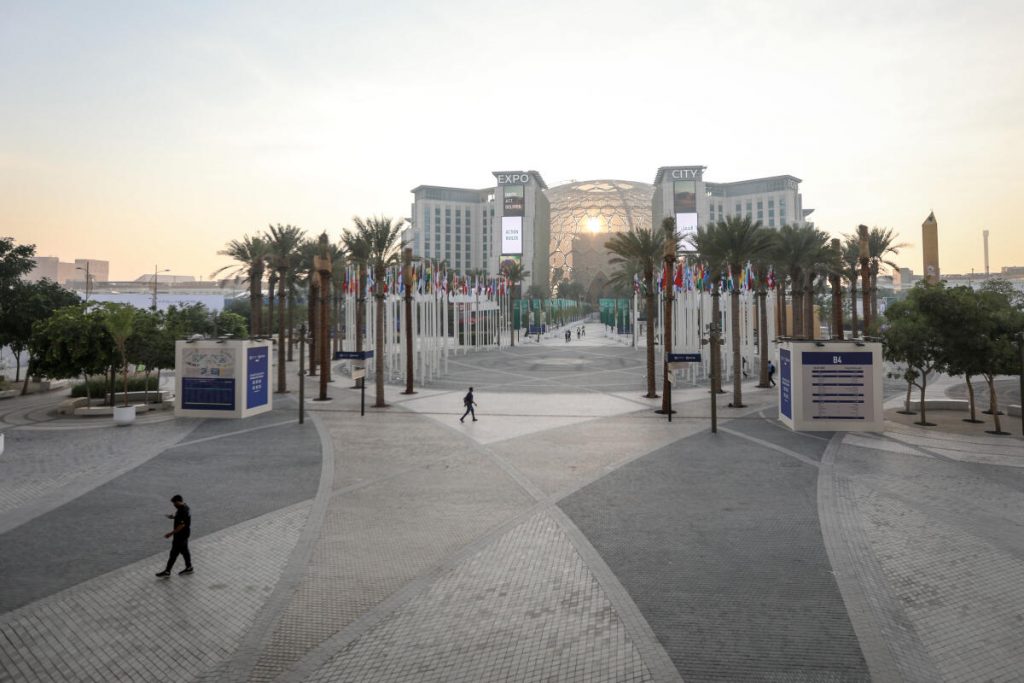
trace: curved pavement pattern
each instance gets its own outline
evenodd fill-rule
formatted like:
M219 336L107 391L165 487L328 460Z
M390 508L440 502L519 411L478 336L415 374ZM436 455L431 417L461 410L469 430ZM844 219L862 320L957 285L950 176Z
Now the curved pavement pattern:
M586 338L566 344L557 334L507 350L453 357L446 378L407 396L388 386L389 408L358 413L359 395L339 373L328 402L306 402L307 424L298 425L296 396L280 399L274 412L242 422L151 419L124 430L50 419L43 399L3 408L8 448L0 462L0 680L24 681L697 681L1022 680L1024 674L1024 447L1017 437L994 437L960 424L939 433L892 421L885 434L793 434L774 421L774 393L745 384L745 409L721 408L719 434L709 433L709 394L700 387L676 386L673 422L652 413L658 402L642 398L643 351L589 323ZM154 579L166 558L167 498L180 491L193 508L195 575ZM468 384L476 388L479 422L460 424L461 398Z

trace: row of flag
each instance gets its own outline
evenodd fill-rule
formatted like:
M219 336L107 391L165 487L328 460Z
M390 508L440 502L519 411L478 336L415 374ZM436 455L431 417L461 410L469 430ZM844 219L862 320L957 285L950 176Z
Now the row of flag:
M699 262L695 264L685 263L678 263L673 270L668 263L659 274L657 284L658 290L665 291L671 286L674 291L711 291L716 276L711 268ZM758 289L762 284L749 261L738 275L733 273L731 266L718 274L719 291L728 292L738 291L746 292ZM763 285L769 289L774 290L777 283L773 266L763 276ZM638 294L644 287L639 274L634 274L634 289Z
M410 282L406 283L402 266L393 266L386 269L384 279L381 283L375 279L371 269L361 270L360 266L350 265L346 267L341 290L347 294L357 294L359 290L359 280L361 272L365 273L366 293L374 293L380 288L383 293L405 295L408 286L417 294L457 294L470 295L492 299L497 296L504 296L511 288L511 282L503 276L484 277L460 275L443 268L432 262L422 261L411 265Z

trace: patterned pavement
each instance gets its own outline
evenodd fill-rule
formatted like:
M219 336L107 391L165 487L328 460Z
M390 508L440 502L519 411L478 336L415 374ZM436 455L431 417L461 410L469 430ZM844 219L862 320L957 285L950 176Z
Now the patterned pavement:
M0 465L0 681L495 681L910 680L927 681L1024 680L1024 449L1020 438L986 435L983 426L945 420L930 431L893 419L884 434L792 434L773 420L774 393L745 386L746 409L720 408L719 434L709 434L707 390L677 385L673 423L655 414L642 395L643 353L591 323L583 340L542 339L502 351L452 358L449 376L406 397L388 386L389 408L358 415L359 396L340 375L328 403L307 402L307 424L298 425L295 395L279 400L273 413L239 423L148 417L127 430L56 418L42 397L0 403L7 448ZM179 491L193 507L195 575L154 579L165 558L166 500ZM459 424L461 395L470 383L476 388L480 422Z

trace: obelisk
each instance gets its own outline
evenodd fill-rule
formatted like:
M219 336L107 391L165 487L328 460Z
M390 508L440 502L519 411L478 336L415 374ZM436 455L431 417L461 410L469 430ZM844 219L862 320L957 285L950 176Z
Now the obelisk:
M922 241L924 276L926 281L930 284L938 284L940 280L940 274L938 250L937 222L932 211L922 225Z

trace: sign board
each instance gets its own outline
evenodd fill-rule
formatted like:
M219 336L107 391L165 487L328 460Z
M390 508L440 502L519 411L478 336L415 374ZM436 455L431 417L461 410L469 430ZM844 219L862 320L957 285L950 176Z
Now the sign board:
M697 353L671 353L667 354L667 361L670 363L682 363L701 362L701 355L698 351Z
M856 342L795 342L786 342L780 353L780 419L796 431L884 431L884 416L882 408L882 367L881 344Z
M373 349L368 351L338 351L334 352L333 359L336 360L363 360L372 358L374 354Z
M356 369L354 368L351 374L352 380L357 380L366 377L366 372L365 368L360 368Z
M246 378L246 409L253 409L267 404L269 400L270 389L269 364L270 351L269 346L260 346L247 349Z
M175 416L191 417L243 418L272 410L270 379L273 367L270 343L266 341L228 340L200 340L193 342L181 340L175 344Z

